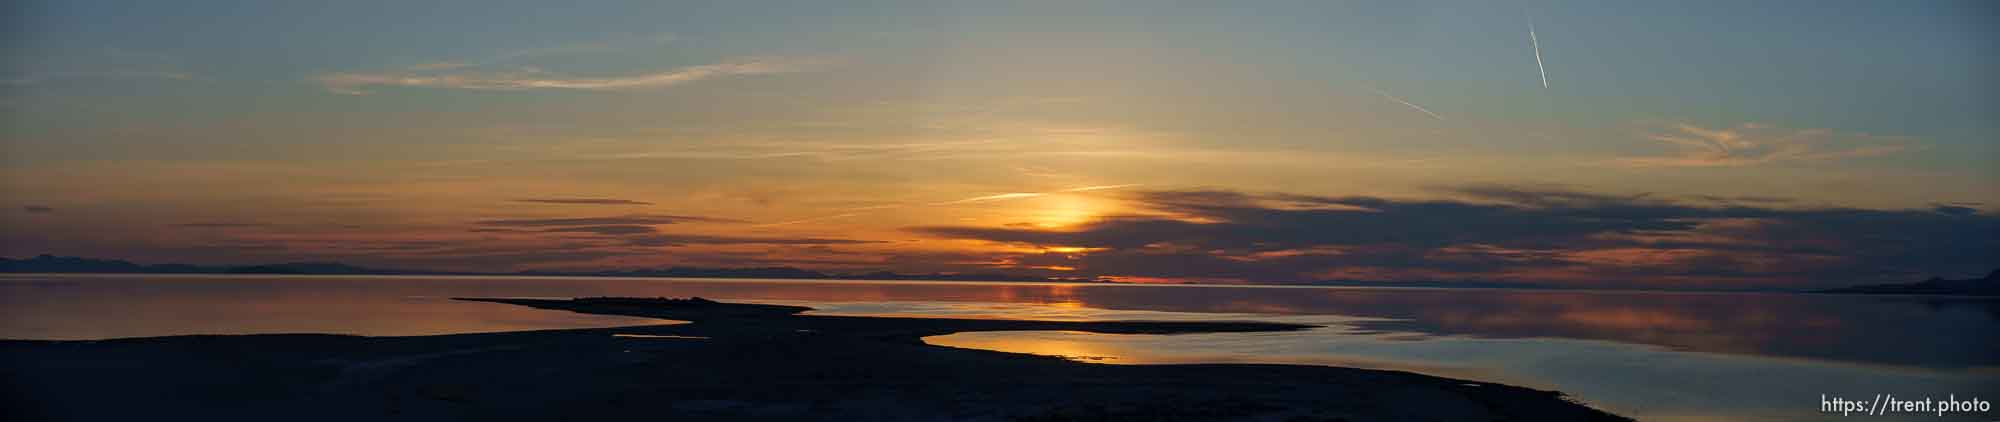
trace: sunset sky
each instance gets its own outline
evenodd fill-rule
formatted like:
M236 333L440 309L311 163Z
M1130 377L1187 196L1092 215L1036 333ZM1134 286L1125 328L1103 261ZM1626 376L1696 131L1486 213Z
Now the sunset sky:
M2000 266L2000 43L2000 8L1987 1L1613 2L721 2L717 4L496 2L28 2L8 3L0 77L0 256L66 255L208 264L326 261L397 268L480 270L789 266L831 271L980 272L1200 282L1503 281L1594 287L1683 288L1834 285L1982 274Z

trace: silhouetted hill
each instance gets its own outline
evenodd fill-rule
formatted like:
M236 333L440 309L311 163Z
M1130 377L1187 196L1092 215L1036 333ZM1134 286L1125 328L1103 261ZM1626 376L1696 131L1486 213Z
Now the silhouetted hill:
M68 273L196 273L209 271L213 268L187 265L143 265L121 260L98 259L75 257L61 257L44 254L28 259L17 259L0 258L0 272L16 273L33 272Z
M2000 270L1996 270L1981 279L1950 280L1936 277L1920 282L1910 283L1865 285L1816 291L1818 293L1871 294L1920 294L1943 295L2000 296Z

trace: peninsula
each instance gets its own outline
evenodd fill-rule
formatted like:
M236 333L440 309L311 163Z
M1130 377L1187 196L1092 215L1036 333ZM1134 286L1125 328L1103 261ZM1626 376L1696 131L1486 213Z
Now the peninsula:
M1054 357L927 345L922 337L967 331L1062 330L1098 333L1161 334L1303 330L1313 326L1264 322L1046 321L810 315L798 306L723 303L699 298L589 298L575 299L461 298L467 300L574 312L663 318L683 323L629 327L403 337L371 337L311 334L154 337L87 341L0 341L0 374L5 374L3 407L12 420L127 420L162 417L225 420L603 420L638 418L665 420L1283 420L1312 421L1433 420L1627 420L1568 400L1557 392L1399 372L1318 366L1245 364L1121 365L1087 363Z
M1860 294L1984 296L2000 296L2000 270L1995 270L1982 278L1955 280L1934 277L1925 281L1910 283L1864 285L1815 291L1815 293Z

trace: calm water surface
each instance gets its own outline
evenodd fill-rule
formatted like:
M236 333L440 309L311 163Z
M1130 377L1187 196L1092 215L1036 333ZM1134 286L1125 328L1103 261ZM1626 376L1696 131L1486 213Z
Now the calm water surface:
M1463 289L1284 288L983 283L514 277L0 275L0 338L87 339L159 335L312 332L375 335L411 335L650 324L659 320L586 315L444 299L455 296L565 297L584 296L687 296L807 304L824 314L909 315L1057 319L1253 319L1321 324L1327 327L1303 332L1156 336L1048 332L966 333L928 338L934 344L1065 356L1105 363L1232 362L1310 363L1401 370L1565 391L1587 403L1645 420L1713 419L1818 420L1842 418L1818 412L1821 394L1854 398L1958 395L2000 400L2000 301L1986 299L1727 293L1596 292ZM1998 413L1935 416L1859 417L1874 420L1994 420Z

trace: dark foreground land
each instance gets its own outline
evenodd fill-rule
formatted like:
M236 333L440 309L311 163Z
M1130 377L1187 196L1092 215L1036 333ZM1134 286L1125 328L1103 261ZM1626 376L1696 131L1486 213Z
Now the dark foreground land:
M368 337L312 334L162 337L87 341L0 341L0 420L1031 420L1254 420L1287 421L1445 420L1623 420L1565 400L1560 393L1397 372L1301 365L1104 365L1040 356L925 345L920 337L968 331L1043 330L1157 334L1293 330L1311 327L1285 324L1220 322L1074 322L858 317L794 315L804 307L599 298L587 300L470 299L550 309L677 319L693 324L410 337Z
M1958 280L1953 280L1936 277L1920 282L1910 283L1864 285L1816 291L1816 293L1907 295L1945 295L1968 296L2000 296L2000 270L1995 270L1983 278Z

